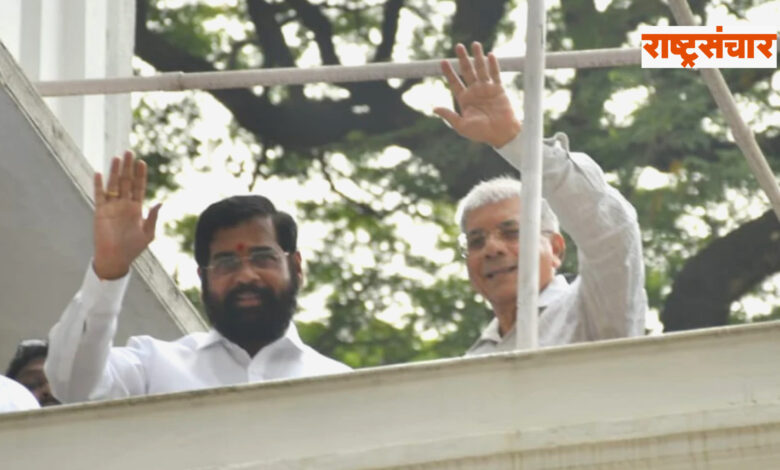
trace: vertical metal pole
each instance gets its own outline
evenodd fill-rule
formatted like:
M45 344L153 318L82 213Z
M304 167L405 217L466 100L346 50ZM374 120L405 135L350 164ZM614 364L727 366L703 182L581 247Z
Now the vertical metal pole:
M543 0L528 0L526 47L526 58L523 75L524 89L523 155L521 163L522 185L521 198L522 202L520 232L518 275L516 334L518 349L534 349L538 347L538 317L540 224L541 208L543 116L543 100L545 61L544 51L546 14Z

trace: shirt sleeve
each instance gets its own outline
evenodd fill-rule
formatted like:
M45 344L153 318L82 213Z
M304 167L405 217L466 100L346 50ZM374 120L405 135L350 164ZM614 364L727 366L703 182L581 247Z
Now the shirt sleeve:
M54 396L64 403L101 399L120 398L145 393L145 377L143 364L140 355L131 348L112 348L122 301L129 281L130 274L116 280L101 280L95 275L91 261L81 287L66 308L60 319L51 330L49 336L49 350L45 365L45 371Z
M560 132L551 139L545 139L543 149L542 193L559 220L562 229L569 234L577 246L580 278L562 301L572 310L567 314L577 316L582 323L588 340L642 335L647 304L644 288L644 269L640 233L635 210L621 194L607 183L599 166L587 154L568 151L568 138ZM522 156L521 134L496 151L518 170Z

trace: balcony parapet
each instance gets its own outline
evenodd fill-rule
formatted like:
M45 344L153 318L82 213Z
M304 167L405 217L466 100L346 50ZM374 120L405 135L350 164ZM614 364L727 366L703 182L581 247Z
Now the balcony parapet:
M465 359L454 359L362 370L342 375L282 381L70 406L0 416L0 468L116 469L163 468L170 470L237 469L275 470L303 468L340 470L407 468L431 469L626 468L714 468L771 468L780 456L780 377L775 360L780 354L780 322L635 338Z

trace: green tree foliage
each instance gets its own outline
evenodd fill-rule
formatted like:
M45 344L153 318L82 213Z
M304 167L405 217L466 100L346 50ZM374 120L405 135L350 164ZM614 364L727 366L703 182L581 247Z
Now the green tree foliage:
M307 256L308 275L304 293L326 292L324 318L300 325L301 335L318 349L357 367L460 355L477 336L490 315L487 305L469 288L458 253L457 229L452 220L455 201L480 179L513 171L490 149L465 142L435 118L405 102L405 96L431 80L396 80L392 81L215 91L210 94L233 114L232 137L253 148L253 159L243 170L252 176L251 190L261 192L262 181L272 175L306 182L325 181L332 191L325 200L301 194L298 219L319 223L326 242ZM769 210L699 75L687 70L654 70L633 67L578 70L569 74L548 74L548 89L568 96L566 109L547 112L545 130L567 132L574 148L592 155L636 208L642 225L650 303L670 330L719 325L751 319L740 300L751 294L774 302L780 294L765 281L780 270L780 226ZM301 65L343 63L348 50L370 62L450 56L454 42L480 40L489 47L506 42L515 30L508 16L518 6L510 0L408 0L366 1L250 0L226 2L226 6L137 0L136 55L160 71L205 71ZM675 22L661 0L615 0L600 9L593 0L563 1L549 9L549 50L573 50L628 46L640 25ZM138 148L151 166L154 188L175 189L173 177L179 162L203 151L203 147L174 116L193 121L198 111L189 105L156 109L142 102L135 114ZM780 168L780 131L763 123L779 109L776 70L726 70L725 77L738 99L753 109L751 123L773 169ZM737 18L763 0L689 2L704 22L712 8L726 8ZM192 217L167 229L182 240L182 249L191 249ZM666 177L668 184L650 189L637 183L651 169ZM633 112L623 116L612 113L612 104L642 96ZM388 159L386 149L405 149L404 158ZM572 251L564 269L576 273L576 253ZM436 246L425 243L434 233ZM777 318L777 308L765 318Z
M192 98L160 106L142 99L133 110L133 123L132 128L135 152L147 163L148 175L147 197L152 198L161 189L172 191L180 188L174 177L181 169L182 159L191 159L197 155L201 141L189 132L190 124L199 114L199 108Z

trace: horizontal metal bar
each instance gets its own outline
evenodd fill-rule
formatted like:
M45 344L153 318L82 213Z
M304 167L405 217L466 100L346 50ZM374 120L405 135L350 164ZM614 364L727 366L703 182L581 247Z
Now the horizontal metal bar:
M257 86L300 85L310 83L341 83L380 80L395 78L403 79L441 76L440 60L435 59L405 63L380 63L355 66L327 66L307 68L282 68L190 73L170 72L148 77L133 77L37 82L36 86L42 96L61 96L115 94L144 91L180 91L194 89L207 90L216 89L247 88ZM635 65L641 64L640 48L623 49L615 48L547 53L547 68L590 68ZM502 71L523 71L525 57L500 58ZM450 60L457 69L457 60Z

